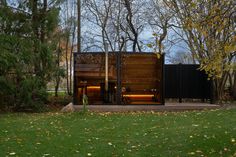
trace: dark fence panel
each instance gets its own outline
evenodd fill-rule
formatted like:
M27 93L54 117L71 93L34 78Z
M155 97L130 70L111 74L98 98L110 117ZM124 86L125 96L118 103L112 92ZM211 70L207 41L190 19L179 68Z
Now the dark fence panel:
M198 71L199 65L189 65L179 64L177 65L165 65L165 98L179 98L180 102L183 101L180 99L184 98L203 99L211 99L211 82L207 80L207 75L202 71Z

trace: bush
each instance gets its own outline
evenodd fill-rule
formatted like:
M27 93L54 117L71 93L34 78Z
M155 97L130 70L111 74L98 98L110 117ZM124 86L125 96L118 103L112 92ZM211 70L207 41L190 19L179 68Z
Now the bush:
M47 100L47 93L46 89L41 81L37 78L30 78L23 80L20 84L19 92L18 96L19 100L19 104L16 107L17 111L18 109L23 110L30 110L39 111L43 109L45 104Z
M53 111L57 110L57 111L62 109L63 107L71 102L72 102L73 98L72 96L66 95L58 95L57 97L53 95L50 95L48 98L47 105L47 109L51 111L53 110Z
M54 105L59 106L64 106L70 103L70 101L71 103L73 99L72 96L67 95L63 96L65 95L60 95L56 97L54 96L49 96L47 104L50 105L56 106Z
M45 87L40 79L39 79L35 77L30 77L23 79L19 79L15 82L14 80L13 82L14 77L6 79L7 78L0 77L0 86L2 90L0 94L1 104L1 108L5 110L22 111L41 111L45 106L44 104L46 103L48 95Z

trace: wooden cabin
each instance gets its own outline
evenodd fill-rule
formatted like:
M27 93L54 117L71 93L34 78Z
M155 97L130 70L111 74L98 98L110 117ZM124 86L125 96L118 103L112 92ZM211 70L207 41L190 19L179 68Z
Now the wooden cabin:
M164 55L159 57L153 53L127 52L108 52L108 94L106 94L105 87L105 52L87 52L85 53L74 53L74 81L74 103L78 104L82 104L82 97L85 93L88 97L89 104L98 105L109 104L120 105L140 105L138 104L147 105L159 105L164 104L163 87L163 75ZM121 83L120 92L117 92L117 81L120 81ZM120 93L121 103L117 104L117 94ZM117 74L118 70L120 70L121 78L120 80L117 80ZM120 62L116 59L120 56ZM119 66L117 62L121 64Z

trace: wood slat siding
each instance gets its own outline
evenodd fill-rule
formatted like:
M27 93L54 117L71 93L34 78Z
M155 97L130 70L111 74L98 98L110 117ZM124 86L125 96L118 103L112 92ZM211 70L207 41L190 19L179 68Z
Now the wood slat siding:
M158 69L153 67L158 66L157 64L139 64L135 63L137 64L127 64L126 63L125 68L132 70L143 69L153 69L155 71L159 70Z
M152 102L155 104L160 104L161 102L160 98L162 93L161 94L162 69L163 67L162 58L158 59L155 54L147 53L122 53L121 57L122 63L121 67L122 87L129 88L130 91L126 94L153 94L150 89L157 89L158 93L158 102ZM87 85L98 86L104 83L105 71L105 53L83 53L76 55L75 62L75 73L77 80L77 87L84 87L80 82L84 80L87 80ZM116 83L116 53L109 53L109 81ZM90 103L102 102L102 98L99 94L100 90L90 90L87 94L89 98ZM147 102L151 105L150 101L154 101L150 98L143 97L145 98L131 98L133 102L128 102L131 104L136 104L134 101L141 102L139 101Z
M135 92L139 93L150 90L151 89L158 89L160 86L160 82L156 80L161 80L161 73L156 70L161 68L161 66L160 62L157 58L156 55L146 55L140 54L142 55L136 54L138 55L134 54L127 57L123 60L125 60L122 65L122 75L123 81L122 79L123 86L129 87L131 91L135 93ZM155 81L150 81L150 80L154 80Z

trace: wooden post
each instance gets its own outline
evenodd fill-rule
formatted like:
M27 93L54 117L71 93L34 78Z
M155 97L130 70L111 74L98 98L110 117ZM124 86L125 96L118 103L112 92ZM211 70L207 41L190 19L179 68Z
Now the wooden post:
M105 43L105 91L108 92L108 45L109 44Z
M121 103L121 93L122 95L121 90L121 51L120 51L116 53L116 62L117 76L117 86L116 101L117 105L120 105Z
M109 98L108 83L109 83L108 80L108 45L105 41L104 45L105 47L105 94L104 92L105 96L104 94L105 98L105 102L109 103L107 102L109 102Z

